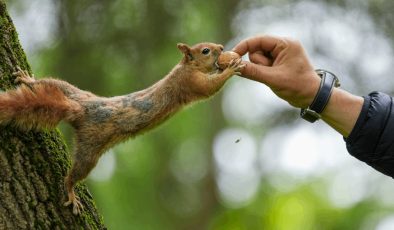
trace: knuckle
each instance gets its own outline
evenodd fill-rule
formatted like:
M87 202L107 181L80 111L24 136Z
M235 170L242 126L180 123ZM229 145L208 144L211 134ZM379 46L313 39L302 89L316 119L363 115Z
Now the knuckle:
M289 46L291 46L296 49L299 50L297 49L302 49L302 43L298 40L290 38L289 37L288 42Z
M279 48L280 47L283 47L284 48L288 46L290 41L288 39L284 38L282 39L280 39L278 43Z
M283 38L282 41L283 44L281 45L288 47L286 46L298 47L302 47L302 43L298 40L293 38L285 37L287 38Z
M274 48L274 53L278 53L284 50L289 47L289 43L288 41L284 39L280 39L277 43L275 49Z

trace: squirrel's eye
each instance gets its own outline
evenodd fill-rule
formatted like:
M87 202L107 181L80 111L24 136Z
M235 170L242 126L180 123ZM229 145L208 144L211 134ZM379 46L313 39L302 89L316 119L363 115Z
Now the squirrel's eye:
M202 50L202 54L206 55L209 54L210 50L209 48L205 48Z

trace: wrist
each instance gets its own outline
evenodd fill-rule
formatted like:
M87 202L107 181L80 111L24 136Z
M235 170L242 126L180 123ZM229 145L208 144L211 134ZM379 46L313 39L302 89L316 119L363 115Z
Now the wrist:
M346 91L341 89L335 88L332 93L331 97L325 109L321 114L321 119L325 122L346 138L350 134L353 129L361 111L364 101L362 97L354 95Z
M304 101L301 105L300 108L308 108L313 102L318 93L320 87L321 81L321 79L318 74L314 71L312 72L313 76L310 78L307 89L304 96Z
M332 73L328 71L324 70L316 70L316 72L321 79L320 83L319 88L311 104L306 108L302 108L300 114L302 118L312 123L321 118L321 114L326 107L330 99L332 92L335 87L339 87L340 84L338 78Z

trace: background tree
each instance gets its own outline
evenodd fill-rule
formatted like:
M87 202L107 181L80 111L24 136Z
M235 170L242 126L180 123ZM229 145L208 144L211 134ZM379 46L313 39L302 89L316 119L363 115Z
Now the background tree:
M105 229L102 220L85 185L80 185L77 190L86 208L80 216L72 215L72 208L66 208L62 205L65 199L64 178L70 165L70 159L65 145L58 131L24 132L16 129L11 126L1 126L0 131L0 229L76 229L80 228L89 229ZM12 74L18 66L31 72L30 68L23 50L19 43L17 34L11 19L8 14L5 3L0 0L0 89L5 90L16 87Z

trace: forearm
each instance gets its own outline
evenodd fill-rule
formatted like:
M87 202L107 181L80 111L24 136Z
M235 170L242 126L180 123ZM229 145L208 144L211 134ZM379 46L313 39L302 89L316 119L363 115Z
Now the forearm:
M354 95L348 92L338 88L334 88L330 99L325 109L322 113L322 119L329 125L345 137L348 137L352 130L358 118L362 108L364 100L362 97Z

